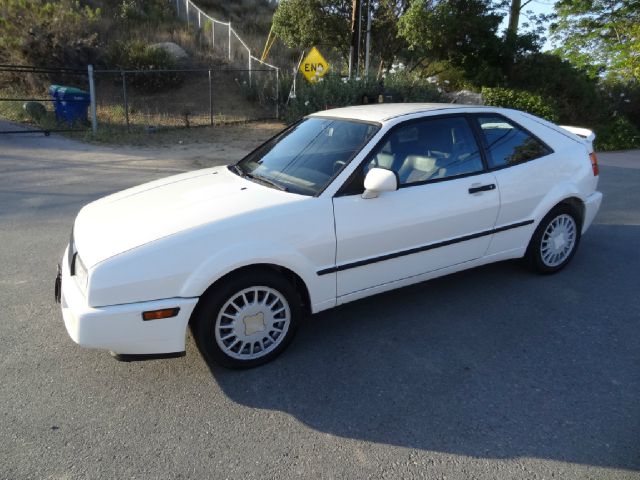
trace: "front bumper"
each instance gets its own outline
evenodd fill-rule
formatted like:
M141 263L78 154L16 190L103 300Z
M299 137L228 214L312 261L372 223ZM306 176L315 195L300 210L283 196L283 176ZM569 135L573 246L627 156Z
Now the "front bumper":
M584 202L585 206L585 211L581 233L585 233L592 223L600 207L602 201L603 195L600 191L596 191L588 196Z
M181 352L185 351L186 326L199 298L172 298L152 301L100 307L89 307L85 296L76 282L75 277L71 276L67 259L67 252L64 253L60 275L60 299L65 326L69 335L75 342L84 347L106 349L119 354L163 354ZM176 317L147 321L142 320L142 312L179 307L179 313Z

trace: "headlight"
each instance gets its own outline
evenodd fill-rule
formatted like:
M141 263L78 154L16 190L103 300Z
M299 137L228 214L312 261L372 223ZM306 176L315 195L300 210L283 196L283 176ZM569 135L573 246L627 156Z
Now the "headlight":
M76 253L73 260L73 266L72 271L76 278L76 280L82 291L86 291L87 284L88 278L88 272L86 267L83 263L78 253Z

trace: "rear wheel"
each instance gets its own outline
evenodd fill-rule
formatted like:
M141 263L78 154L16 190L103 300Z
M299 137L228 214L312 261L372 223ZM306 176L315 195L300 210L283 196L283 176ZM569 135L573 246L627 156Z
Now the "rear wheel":
M194 314L192 325L194 335L197 345L206 359L230 368L248 368L260 365L273 359L285 349L292 339L302 312L300 299L295 289L286 279L274 272L266 270L245 271L231 277L207 293L201 300Z
M546 274L555 273L568 264L577 249L581 236L581 224L579 215L573 207L563 204L555 208L542 219L531 240L525 258L528 265L535 271Z

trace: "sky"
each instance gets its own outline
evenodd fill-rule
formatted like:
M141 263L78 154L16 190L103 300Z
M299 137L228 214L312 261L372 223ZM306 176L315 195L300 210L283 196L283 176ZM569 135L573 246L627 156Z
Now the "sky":
M535 14L549 14L554 12L554 6L555 2L552 0L533 0L523 8L523 12L531 11ZM543 47L543 50L547 50L551 49L551 44L549 40L549 34L548 29L546 35L547 40ZM520 24L526 22L526 18L521 15ZM508 21L508 17L505 17L504 23L504 27L506 27ZM523 2L527 0L523 0Z

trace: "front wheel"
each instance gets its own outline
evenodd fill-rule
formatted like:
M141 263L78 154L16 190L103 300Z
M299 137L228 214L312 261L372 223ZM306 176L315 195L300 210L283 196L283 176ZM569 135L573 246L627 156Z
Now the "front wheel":
M297 292L287 280L275 272L265 271L247 271L231 277L210 291L203 297L194 314L192 325L195 340L201 352L207 360L212 360L228 368L248 368L260 365L273 359L285 349L292 339L302 312L301 303Z
M560 270L568 264L577 249L581 236L581 223L575 209L568 205L560 205L547 214L540 223L531 240L524 259L532 269L540 273L547 274L554 273Z

